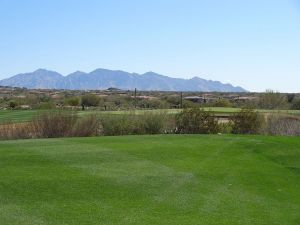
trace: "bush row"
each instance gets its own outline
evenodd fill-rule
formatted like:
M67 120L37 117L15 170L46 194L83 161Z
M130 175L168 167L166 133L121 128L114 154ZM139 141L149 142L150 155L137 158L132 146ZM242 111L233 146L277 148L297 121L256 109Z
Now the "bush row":
M5 124L0 125L0 139L5 139L45 138L80 136L95 136L101 133L99 131L99 125L98 120L95 115L90 115L83 118L79 118L76 114L67 112L53 112L49 113L45 113L38 116L31 122L25 123L16 123L8 122Z
M173 127L172 122L172 116L162 113L160 114L148 112L141 114L136 114L104 115L99 116L95 114L82 117L78 117L76 113L65 111L56 111L58 112L45 113L35 118L32 122L16 124L11 122L0 125L0 139L50 138L61 137L79 137L107 135L111 136L116 135L148 134L156 134L165 133Z
M200 108L185 109L180 113L176 115L172 115L163 113L155 113L147 112L140 114L135 113L115 115L91 115L83 117L78 117L76 113L62 111L47 113L41 115L35 118L32 122L20 124L8 123L0 125L0 139L43 138L66 137L79 137L109 135L109 136L118 135L151 134L176 133L177 134L211 134L222 133L245 134L287 135L293 136L300 135L300 118L289 116L282 116L273 114L269 115L263 115L251 110L243 110L234 114L225 122L220 122L212 112L204 110Z

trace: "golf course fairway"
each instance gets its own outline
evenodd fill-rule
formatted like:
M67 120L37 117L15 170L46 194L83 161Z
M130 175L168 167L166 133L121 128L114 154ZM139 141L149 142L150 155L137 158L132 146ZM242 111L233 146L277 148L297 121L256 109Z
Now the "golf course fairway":
M300 137L277 137L226 135L154 135L152 136L137 136L74 138L0 141L0 225L7 225L103 225L246 225L300 225Z

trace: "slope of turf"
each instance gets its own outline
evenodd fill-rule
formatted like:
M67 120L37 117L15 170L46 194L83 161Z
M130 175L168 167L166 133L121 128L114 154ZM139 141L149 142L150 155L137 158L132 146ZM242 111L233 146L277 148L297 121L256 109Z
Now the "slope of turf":
M293 225L300 224L300 138L251 136L241 136L171 135L160 135L156 136L136 136L84 138L0 141L0 224L7 225L42 225L46 224L71 225L83 224L96 225L104 224L133 225L196 225L200 224L211 225L262 225L266 224Z

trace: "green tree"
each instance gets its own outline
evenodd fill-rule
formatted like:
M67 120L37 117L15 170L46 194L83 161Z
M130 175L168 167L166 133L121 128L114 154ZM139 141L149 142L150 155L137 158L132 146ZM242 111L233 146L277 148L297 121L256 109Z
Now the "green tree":
M179 133L189 133L194 134L198 133L209 134L218 133L220 129L217 119L215 117L212 112L206 111L204 109L200 108L184 108L183 111L176 116L176 126L178 130L176 131Z
M231 107L232 106L230 102L226 99L220 99L214 103L213 106L218 107Z
M287 102L286 97L281 94L281 93L273 91L274 90L268 90L260 96L259 104L260 108L267 109L276 109L283 108L286 106Z
M287 94L287 99L288 103L292 103L295 97L295 94Z
M100 98L98 96L90 94L82 96L81 101L81 105L84 106L98 106L99 104Z
M263 119L259 114L259 113L251 109L244 109L239 112L234 114L230 117L230 121L232 125L232 133L239 134L254 134L258 133L263 123Z
M77 97L72 97L70 98L69 98L65 100L65 104L72 106L79 106L80 102L80 99Z
M296 99L293 100L291 108L295 110L300 110L300 98Z
M17 105L18 104L14 101L10 101L9 104L9 108L14 109Z

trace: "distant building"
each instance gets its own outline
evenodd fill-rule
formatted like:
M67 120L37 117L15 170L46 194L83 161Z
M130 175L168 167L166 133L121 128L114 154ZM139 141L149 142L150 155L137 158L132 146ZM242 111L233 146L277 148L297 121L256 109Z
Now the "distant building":
M191 101L197 103L204 103L205 102L203 97L197 96L189 96L182 98L185 100Z
M233 99L235 102L245 102L254 100L258 99L258 97L248 96L249 97L246 96L244 97L237 97Z
M209 94L210 95L196 96L189 96L183 98L186 100L187 100L197 103L212 103L218 101L219 98Z

